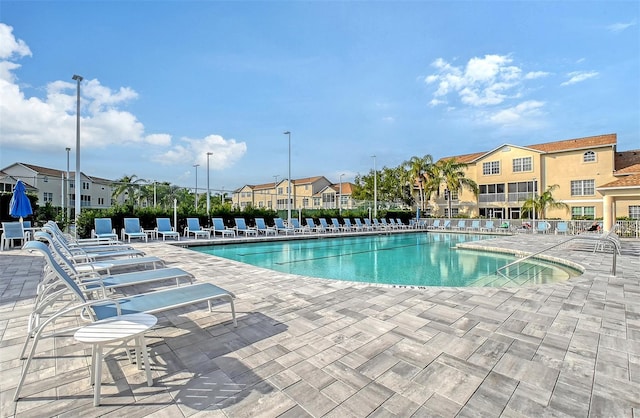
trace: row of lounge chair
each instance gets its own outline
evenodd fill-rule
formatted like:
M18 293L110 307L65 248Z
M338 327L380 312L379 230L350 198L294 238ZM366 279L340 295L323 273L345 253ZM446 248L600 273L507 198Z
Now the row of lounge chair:
M222 218L212 218L212 226L208 228L201 227L199 218L186 218L187 223L182 236L207 239L219 235L223 237L250 236L322 232L371 231L406 229L414 227L403 223L400 219L386 219L374 220L355 218L352 223L350 218L344 218L342 225L337 218L331 218L331 224L324 218L320 218L317 226L312 218L306 218L306 225L300 225L298 219L292 219L291 225L285 225L283 218L274 218L274 226L267 226L264 218L255 218L255 226L249 227L244 218L234 218L234 227L226 227ZM146 242L149 236L164 240L168 238L180 240L180 235L171 224L170 218L156 218L156 227L152 230L144 230L141 226L138 218L124 218L124 224L119 237L114 228L110 218L95 218L94 227L91 234L92 238L100 240L115 240L119 238L130 243L132 239L140 239Z
M466 220L464 219L456 221L435 219L432 224L427 226L427 229L438 230L447 230L489 232L525 232L534 231L540 233L547 233L551 232L551 223L544 221L540 221L536 223L535 228L531 223L525 222L518 226L514 226L508 221L501 221L496 223L494 220L487 220L483 223L479 220ZM567 222L558 222L556 226L556 233L565 234L569 231Z
M233 293L210 283L194 283L194 277L185 270L166 266L161 258L148 256L141 251L121 242L99 238L75 240L63 234L54 222L49 222L33 235L35 239L27 242L23 248L41 254L45 261L42 278L37 288L37 295L27 323L26 338L20 356L24 361L23 370L14 397L18 401L29 368L36 354L39 342L44 338L69 333L69 329L61 330L56 321L76 313L80 319L94 321L134 314L146 313L151 314L183 307L194 307L206 302L210 312L214 304L229 303L234 326L237 326ZM144 293L136 293L130 286L144 284L154 290ZM160 284L167 281L175 281L175 287ZM120 290L128 288L126 296Z

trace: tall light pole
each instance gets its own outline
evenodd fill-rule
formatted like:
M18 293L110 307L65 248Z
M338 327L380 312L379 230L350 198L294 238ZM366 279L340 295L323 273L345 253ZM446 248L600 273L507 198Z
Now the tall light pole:
M209 216L210 212L210 187L209 162L209 158L212 154L212 152L207 152L207 206L207 216Z
M80 83L83 79L83 77L79 75L73 75L72 79L77 81L77 105L76 138L76 170L74 186L75 184L75 213L74 222L76 226L76 237L77 235L77 226L81 208L81 188L80 165Z
M339 213L341 216L342 208L342 179L345 174L341 174L340 176L340 180L339 197Z
M65 191L64 200L66 203L66 221L68 221L70 216L70 203L69 194L70 190L69 186L70 168L70 152L71 148L70 147L66 147L65 149L67 153L67 168L66 172Z
M194 164L193 167L195 167L195 208L197 211L198 207L198 178L197 174L198 172L198 168L199 164Z
M373 217L377 219L377 177L376 158L376 154L371 157L373 158L374 174L374 213Z
M288 225L291 225L291 190L292 186L291 171L291 132L286 130L283 134L288 135L288 192L287 209L287 213Z
M533 181L533 201L532 210L533 214L532 219L532 231L535 232L536 209L535 204L536 206L537 197L536 184L537 180L534 176Z

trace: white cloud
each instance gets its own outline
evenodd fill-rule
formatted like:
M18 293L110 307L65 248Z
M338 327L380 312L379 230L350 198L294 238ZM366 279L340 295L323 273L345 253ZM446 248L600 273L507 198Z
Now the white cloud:
M226 140L218 135L210 135L200 139L182 138L178 144L172 146L172 136L165 133L145 133L145 128L135 115L121 108L138 97L138 93L129 87L112 88L102 85L98 79L81 81L81 139L83 148L104 148L114 145L124 146L134 143L148 144L157 149L161 147L167 150L149 158L166 165L175 164L196 163L206 167L207 159L206 152L212 152L210 163L212 171L227 168L246 154L247 147L244 142L237 142L233 139ZM45 98L27 97L16 82L14 72L21 66L11 60L32 54L25 42L14 37L12 27L0 23L0 99L1 128L0 145L29 150L58 150L69 145L71 139L75 138L76 127L77 85L75 81L52 81L46 85Z
M238 142L234 139L225 140L222 136L216 135L210 135L201 139L181 138L181 144L176 145L166 152L156 155L153 159L158 162L164 164L199 164L205 168L207 164L207 152L213 153L209 158L209 165L211 170L221 170L230 167L246 154L247 147L245 142Z
M550 73L549 72L541 71L533 71L535 72L530 72L526 73L524 78L528 80L540 78L545 77L550 75Z
M633 21L626 23L622 23L620 22L612 24L606 27L606 29L612 32L616 33L621 32L631 27L636 25L636 21L634 19Z
M562 83L561 82L561 86L565 86L575 84L597 76L599 73L595 71L574 71L576 72L571 72L567 74L568 80Z
M532 100L520 103L513 107L503 109L491 115L487 119L487 121L493 124L504 126L505 125L521 124L536 118L542 115L541 110L544 105L544 102Z
M454 66L440 58L435 60L431 65L439 71L424 78L426 84L436 84L438 89L433 93L434 99L430 102L431 106L448 103L443 97L453 94L457 95L460 101L467 105L475 107L500 104L509 98L518 96L517 90L522 84L522 80L540 77L546 74L542 72L532 73L522 76L522 69L515 65L512 65L513 59L508 56L500 55L486 55L482 58L478 57L471 58L464 67Z
M387 116L382 118L382 121L386 123L393 123L395 122L395 118L391 116Z
M6 60L12 58L14 55L18 57L32 56L30 49L24 41L14 37L12 27L2 23L0 23L0 60Z

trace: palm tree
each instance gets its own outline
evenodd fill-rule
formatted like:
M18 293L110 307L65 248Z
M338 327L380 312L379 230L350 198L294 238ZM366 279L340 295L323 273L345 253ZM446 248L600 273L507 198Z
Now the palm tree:
M552 194L559 187L558 183L547 187L547 190L538 196L533 196L525 200L521 208L522 214L528 216L533 212L540 214L540 218L543 219L546 217L546 209L563 209L568 212L570 206L563 202L556 201Z
M477 197L478 193L478 186L476 182L466 177L465 171L466 173L467 164L459 162L452 158L451 159L441 160L436 163L438 176L433 180L438 180L438 188L443 183L445 187L445 194L448 190L448 212L450 218L452 213L451 204L451 197L453 193L458 193L464 189L470 189ZM435 181L433 185L435 187Z
M433 163L433 159L431 155L427 154L422 157L413 156L403 164L407 172L407 176L412 190L417 183L419 195L417 199L420 209L424 212L425 197L424 186L427 179L425 175L430 169Z
M146 180L139 178L134 174L130 176L126 175L119 179L114 182L115 188L112 193L112 197L115 199L124 194L127 196L125 201L132 202L132 205L135 206L136 198L139 193L141 184L146 183Z

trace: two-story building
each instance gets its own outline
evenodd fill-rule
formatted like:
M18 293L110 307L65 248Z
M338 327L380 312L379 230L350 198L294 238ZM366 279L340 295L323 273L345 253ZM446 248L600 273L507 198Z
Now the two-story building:
M443 160L452 158L467 165L466 177L476 182L479 187L479 193L476 197L469 189L462 189L457 193L442 193L438 196L433 195L429 205L433 216L453 216L460 215L512 219L520 218L523 201L546 191L551 186L556 186L552 194L555 200L567 204L570 210L548 209L544 216L551 218L569 219L574 218L605 218L606 223L617 217L628 217L638 218L640 214L640 150L617 152L617 134L609 134L524 146L505 144L489 151L443 158ZM448 198L451 198L451 214L448 213Z
M0 188L5 191L11 191L17 180L22 180L27 187L28 192L37 194L39 204L44 205L48 203L55 207L69 208L74 209L75 203L76 184L81 188L81 208L109 208L112 204L112 181L96 177L91 177L81 173L80 183L75 181L75 172L70 172L68 177L65 171L18 162L0 170Z
M351 195L353 185L349 183L331 183L324 175L300 179L293 179L290 183L287 178L280 181L255 185L245 185L233 192L232 201L234 206L243 209L247 207L267 208L275 210L286 210L288 206L289 188L291 188L291 208L295 210L302 209L338 209L340 199L344 210L354 207Z

